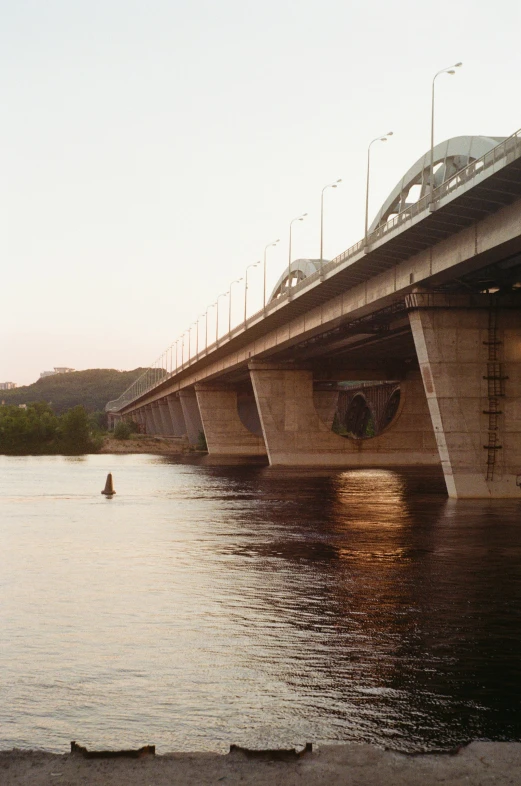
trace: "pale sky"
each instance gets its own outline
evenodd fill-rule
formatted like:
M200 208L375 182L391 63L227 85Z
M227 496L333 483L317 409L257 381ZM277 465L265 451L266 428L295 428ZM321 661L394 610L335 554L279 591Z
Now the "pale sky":
M437 81L436 141L463 134L508 136L521 126L521 0L440 0L436 2L323 0L0 0L0 292L0 380L28 384L53 366L131 368L148 365L261 255L266 244L280 237L281 242L269 257L269 281L274 284L288 261L288 221L305 211L309 217L294 227L293 257L318 257L320 193L325 184L342 177L340 188L326 192L324 257L332 258L363 236L367 144L377 135L393 130L392 140L372 147L371 216L402 175L430 145L430 84L435 71L461 60L464 68ZM251 312L260 304L261 276L250 270ZM237 320L244 301L238 284L233 290Z

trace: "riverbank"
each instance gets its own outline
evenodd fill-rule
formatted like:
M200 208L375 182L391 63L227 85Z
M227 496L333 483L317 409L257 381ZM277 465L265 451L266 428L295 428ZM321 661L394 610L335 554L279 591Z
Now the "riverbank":
M111 436L105 436L102 446L98 452L102 454L145 454L168 455L177 455L181 453L195 452L188 444L185 438L177 438L157 437L142 435L137 435L126 439L116 439Z
M65 755L17 750L0 752L0 783L4 786L46 786L50 784L83 784L87 786L166 786L207 786L221 782L227 786L242 784L246 786L314 786L355 784L361 786L429 786L442 783L446 786L460 786L464 783L470 786L512 786L521 782L521 743L474 742L453 754L435 754L407 755L384 750L373 746L352 744L322 746L314 752L292 761L275 761L249 758L239 752L227 755L208 753L174 753L138 759L86 760L80 755Z

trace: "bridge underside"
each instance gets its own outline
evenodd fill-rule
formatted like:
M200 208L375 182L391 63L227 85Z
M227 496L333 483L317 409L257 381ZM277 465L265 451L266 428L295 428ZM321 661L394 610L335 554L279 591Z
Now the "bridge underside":
M271 465L356 467L441 465L450 497L520 497L521 472L521 302L515 290L507 294L469 294L461 291L419 292L355 325L339 326L326 335L302 341L272 359L255 359L222 375L218 381L202 382L125 414L144 426L148 433L186 437L192 444L204 433L210 455L266 456ZM382 411L372 419L374 433L353 433L346 424L353 408L344 414L344 431L339 423L340 400L365 402L368 414L375 405L370 402L384 391L398 403L389 422L381 424Z

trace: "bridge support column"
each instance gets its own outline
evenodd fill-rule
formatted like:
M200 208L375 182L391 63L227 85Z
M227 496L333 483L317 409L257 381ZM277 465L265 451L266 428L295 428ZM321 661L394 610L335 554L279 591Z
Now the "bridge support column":
M166 399L163 399L158 402L158 409L162 424L162 433L167 436L173 436L173 427L169 409Z
M196 394L205 434L209 454L234 455L266 455L266 449L262 435L256 435L244 425L239 414L237 390L231 385L202 383L195 386ZM251 404L255 407L255 402L253 398Z
M187 432L180 400L178 394L168 395L166 398L171 420L172 421L173 435L179 437L186 436Z
M419 372L412 372L401 386L401 400L397 415L389 426L379 436L368 439L350 439L338 435L331 431L331 405L323 396L314 397L312 372L260 362L252 362L249 367L269 459L271 465L318 466L364 466L433 465L440 464L423 386ZM327 419L320 417L319 412Z
M410 321L449 497L485 498L521 497L521 489L517 484L521 479L521 302L513 309L505 299L483 296L416 293L407 298L410 314Z
M153 414L152 405L149 404L144 407L145 422L146 434L149 435L154 435L156 432L156 428L154 419Z
M131 418L138 426L141 432L145 426L145 422L144 413L142 408L134 410L131 414Z
M188 441L190 445L197 445L200 432L204 432L203 425L195 392L193 389L184 389L179 392L179 398L186 427L186 433L188 437Z
M153 424L153 429L152 434L160 436L163 432L163 428L160 414L159 410L159 406L157 401L151 403L151 412Z

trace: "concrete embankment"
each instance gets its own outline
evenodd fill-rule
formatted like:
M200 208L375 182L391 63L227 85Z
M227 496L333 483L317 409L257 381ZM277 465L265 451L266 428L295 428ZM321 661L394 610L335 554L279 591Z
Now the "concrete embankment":
M80 756L14 750L0 753L0 786L47 786L53 784L100 786L205 786L218 783L248 786L351 786L429 786L442 783L446 786L508 786L521 783L521 743L474 742L453 754L406 755L384 750L368 745L327 745L294 761L275 761L249 758L239 752L227 755L208 753L189 753L149 756L139 759L88 760Z

